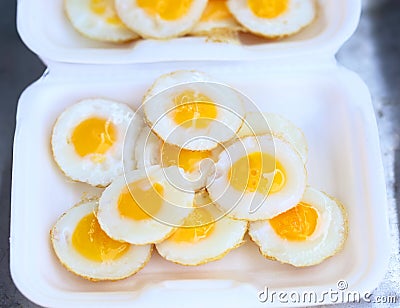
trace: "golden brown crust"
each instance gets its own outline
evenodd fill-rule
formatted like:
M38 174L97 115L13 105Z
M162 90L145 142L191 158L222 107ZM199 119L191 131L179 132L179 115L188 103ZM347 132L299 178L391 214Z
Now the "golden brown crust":
M267 39L276 41L284 39L294 35L300 32L305 28L311 24L314 20L314 19L307 24L303 26L297 30L290 33L283 34L279 35L271 35L263 34L263 33L252 30L244 25L242 24L249 32L259 37L262 37Z
M168 261L179 265L188 266L197 266L205 264L211 262L219 260L226 256L229 252L243 245L243 244L247 241L243 240L242 241L238 243L234 246L228 249L216 257L208 258L200 262L195 264L191 264L185 263L175 260L168 258L161 254L159 250L157 248L157 244L156 247L157 251L161 257Z
M348 214L346 209L342 202L340 201L336 198L322 191L320 191L324 194L338 205L338 207L342 213L343 218L344 222L344 232L343 234L342 241L335 252L333 253L335 254L342 250L344 247L345 243L347 240L349 231L349 227Z
M233 29L220 27L216 27L209 30L205 30L196 32L190 34L193 36L205 37L206 39L206 43L210 42L213 43L229 43L239 45L241 44L239 37L239 34L240 30L238 29Z
M59 257L54 248L54 243L52 243L53 251L55 254L61 265L69 272L74 274L75 275L90 281L92 282L111 281L111 282L116 281L123 280L128 278L139 272L141 270L147 265L151 258L153 253L153 245L151 246L150 251L146 259L141 266L135 269L135 270L128 274L117 278L112 277L98 278L94 278L74 271L65 264L60 257ZM53 239L50 240L53 242ZM134 246L133 248L130 249L134 249Z
M247 232L249 227L249 223L247 221L243 235L241 241L232 247L229 248L218 256L206 259L199 263L195 264L188 264L174 260L168 258L161 254L157 247L155 244L157 251L161 257L173 263L185 266L196 266L219 260L226 256L229 252L243 245L246 241L244 238Z

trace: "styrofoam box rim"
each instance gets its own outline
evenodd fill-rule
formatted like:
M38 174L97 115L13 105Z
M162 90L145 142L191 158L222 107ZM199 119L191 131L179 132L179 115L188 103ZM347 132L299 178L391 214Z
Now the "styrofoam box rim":
M208 265L195 272L168 264L158 257L136 276L124 282L109 285L85 283L75 279L53 260L48 241L49 221L41 222L49 217L53 220L71 205L69 201L77 197L82 191L80 184L67 183L53 164L48 146L48 137L55 114L62 110L72 97L87 97L94 93L129 102L132 93L143 92L155 77L171 68L148 70L140 76L131 68L107 77L103 81L77 80L66 83L45 78L29 87L21 96L18 108L14 147L10 249L11 253L10 263L13 280L22 293L33 301L41 305L66 307L71 305L100 306L109 305L151 307L161 304L166 307L175 307L189 303L194 307L248 307L261 305L256 298L261 286L252 281L269 281L270 287L277 291L304 290L327 291L337 283L330 278L336 275L332 271L343 271L341 278L348 281L350 290L364 292L373 290L383 278L388 264L389 240L385 185L376 122L368 89L358 76L342 68L334 67L315 71L246 73L244 64L242 74L230 74L223 64L215 65L211 63L192 65L191 69L200 69L254 97L259 107L280 113L292 120L304 130L310 142L310 184L332 193L344 202L348 208L350 223L349 240L343 252L312 269L297 269L265 260L252 252L251 257L252 262L241 262L237 271L227 270L225 279L217 270L235 262L236 253L246 256L249 246L231 253L219 263ZM151 279L160 279L146 284L139 290L135 289L135 279ZM279 97L281 104L263 103L264 91L268 92L271 102ZM72 193L58 196L52 192L65 190ZM263 266L267 266L274 277L269 277ZM50 206L57 202L63 205L56 209ZM186 68L181 64L175 64L173 69ZM298 103L297 93L302 96L301 107ZM246 266L258 266L262 269L246 269ZM282 91L286 86L292 87L294 91ZM324 175L315 171L324 166ZM240 280L235 273L241 270L242 275ZM329 272L324 279L318 273ZM50 181L42 186L40 179ZM216 278L212 279L208 276L211 271ZM173 272L161 272L164 267ZM347 272L345 266L353 266ZM70 282L68 288L62 284ZM44 208L43 202L49 202ZM290 279L285 278L290 273Z
M137 43L121 45L114 45L96 42L82 37L74 31L62 12L61 5L62 0L18 0L17 28L22 39L29 48L38 55L50 66L52 62L100 64L144 63L178 61L244 61L290 57L297 58L298 56L322 54L333 56L342 45L353 33L358 25L361 9L361 0L316 0L319 4L317 20L298 34L282 40L266 42L261 40L254 43L246 42L241 45L206 42L206 38L196 37L186 37L164 41L150 40L142 40ZM48 11L57 11L57 14L48 15Z

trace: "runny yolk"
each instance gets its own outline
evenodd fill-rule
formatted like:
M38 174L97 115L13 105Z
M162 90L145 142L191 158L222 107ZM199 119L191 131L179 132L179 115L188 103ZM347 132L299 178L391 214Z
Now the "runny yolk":
M128 243L124 243L111 239L101 228L94 214L91 213L81 219L77 225L72 235L72 244L76 251L78 251L81 255L90 260L98 262L103 262L116 260L124 255L129 250L130 246Z
M225 20L229 19L233 17L228 8L226 4L226 0L209 0L206 8L201 18L201 21L216 21Z
M127 186L119 197L118 204L118 210L121 216L127 218L139 221L150 219L156 215L161 209L163 202L164 187L158 183L152 184L147 181L142 180L129 184L129 190Z
M234 163L229 171L228 176L230 183L235 189L244 192L258 192L263 194L279 192L284 187L286 180L286 174L282 165L272 156L268 154L259 152L254 152L246 156L244 156Z
M117 131L113 123L106 119L96 118L89 118L80 123L74 130L71 137L71 141L74 146L75 150L81 157L85 157L86 155L93 154L101 155L106 153L113 145L116 140L117 136Z
M257 17L264 18L271 18L269 19L275 18L279 16L288 10L289 0L247 0L248 5L251 10Z
M217 108L210 98L202 94L198 94L193 91L186 91L174 97L175 108L173 111L173 118L176 124L183 126L185 128L193 127L198 128L206 128L210 124L212 120L216 119L217 115Z
M174 232L170 239L175 242L180 243L184 242L187 243L194 243L204 239L210 236L215 228L214 218L210 212L203 208L197 208L187 217L184 223L183 227L178 228L176 232Z
M192 0L137 0L137 5L141 8L145 10L149 15L157 15L165 20L176 20L181 18L187 14L192 4Z
M119 25L122 24L122 23L116 12L114 5L114 0L90 0L90 8L92 12L98 15L100 15L104 17L107 23L115 25Z
M181 149L178 147L164 143L162 150L161 157L163 165L167 167L172 166L178 166L182 168L187 172L192 172L199 169L199 162L204 159L211 158L211 151L194 151L183 149Z
M303 241L313 234L316 228L318 217L318 212L314 208L307 204L303 203L299 203L297 206L269 220L270 224L276 233L281 237L288 240L293 241Z

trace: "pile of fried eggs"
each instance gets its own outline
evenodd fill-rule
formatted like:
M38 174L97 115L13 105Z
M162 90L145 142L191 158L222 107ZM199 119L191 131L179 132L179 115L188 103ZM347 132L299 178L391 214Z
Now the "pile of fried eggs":
M186 35L207 36L216 41L231 41L240 32L248 32L268 38L278 38L295 34L312 22L316 15L316 7L315 0L64 0L64 6L66 14L74 28L83 35L92 39L108 42L128 42L138 38L163 39L168 39Z
M102 196L82 201L61 216L50 231L51 243L57 257L68 270L89 280L119 280L135 274L150 260L154 246L161 257L177 264L194 266L220 259L232 250L243 245L246 232L259 247L261 254L267 258L300 267L318 264L342 249L348 232L345 208L337 200L314 188L307 186L306 164L308 153L307 143L303 133L287 119L272 113L251 112L244 95L230 87L217 82L204 73L195 71L177 71L159 77L145 94L142 106L135 111L125 104L106 99L95 98L83 100L69 107L59 116L54 125L51 140L53 156L61 171L72 180L103 188Z

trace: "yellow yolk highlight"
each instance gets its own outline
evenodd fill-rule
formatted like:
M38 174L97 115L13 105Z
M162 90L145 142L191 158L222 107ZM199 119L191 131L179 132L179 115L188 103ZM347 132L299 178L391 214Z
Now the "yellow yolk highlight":
M90 8L93 13L103 16L107 23L115 25L118 25L123 24L122 23L116 12L114 5L114 0L90 0Z
M258 17L262 18L266 18L270 19L275 18L279 16L285 12L288 8L289 4L289 0L248 0L247 2L249 7L254 14Z
M211 151L193 151L184 149L180 149L178 146L171 145L164 143L162 147L161 157L163 165L166 167L173 166L178 166L182 168L187 172L192 172L198 170L199 164L203 159L211 158Z
M80 123L74 130L71 137L71 141L74 146L76 152L82 157L91 154L96 154L101 155L106 153L113 145L116 140L117 135L117 131L114 125L110 121L106 119L96 118L90 118Z
M286 174L282 165L272 156L268 154L259 152L255 152L241 158L233 164L229 171L228 176L231 185L238 191L257 192L264 194L277 192L281 190L285 184L286 180Z
M75 229L72 236L72 244L76 251L86 258L98 262L103 262L116 260L124 255L129 250L130 246L128 243L124 243L111 239L101 228L94 214L91 213L80 220Z
M164 187L159 182L152 185L146 181L137 181L139 182L132 183L120 194L118 202L118 210L121 216L138 221L150 219L156 215L161 209L163 202Z
M153 16L156 15L165 20L169 20L171 21L176 20L181 18L187 14L192 4L192 0L137 0L137 5L141 8L145 10L148 14Z
M122 22L117 15L113 15L115 16L111 16L106 19L107 23L115 25L122 25Z
M303 241L313 234L316 228L318 217L318 212L314 208L307 204L303 203L299 203L297 206L269 220L270 224L276 233L281 237L287 240L294 241Z
M91 0L90 3L90 8L92 11L93 12L99 15L101 15L105 13L107 8L107 4L105 0Z
M233 17L228 8L226 4L226 0L209 0L209 1L200 21L218 21L225 20L229 19Z
M192 91L186 91L174 97L175 108L173 112L173 118L176 124L180 125L186 128L192 127L201 128L205 128L209 125L212 120L216 119L217 115L217 108L210 98L202 94L197 94Z
M203 208L197 208L187 217L184 223L183 227L178 228L176 232L174 232L170 239L171 240L178 243L195 243L208 237L211 235L215 227L214 218L210 212Z

